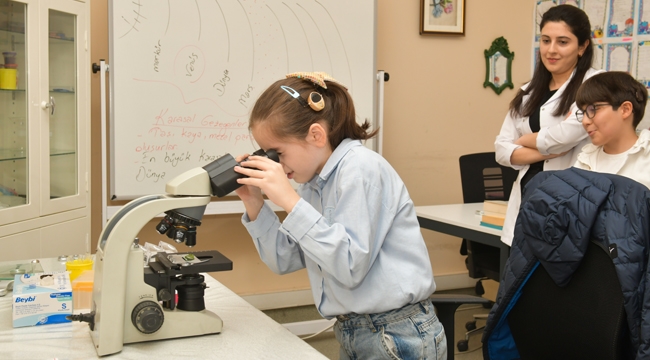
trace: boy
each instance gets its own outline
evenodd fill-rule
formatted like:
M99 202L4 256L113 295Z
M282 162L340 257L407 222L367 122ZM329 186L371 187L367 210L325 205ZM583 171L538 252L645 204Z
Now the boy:
M643 118L647 101L648 93L645 87L628 74L624 72L605 72L592 77L581 85L576 96L576 103L579 109L575 115L589 135L592 143L584 146L574 166L578 168L599 172L622 175L650 187L650 130L644 129L637 136L636 127Z

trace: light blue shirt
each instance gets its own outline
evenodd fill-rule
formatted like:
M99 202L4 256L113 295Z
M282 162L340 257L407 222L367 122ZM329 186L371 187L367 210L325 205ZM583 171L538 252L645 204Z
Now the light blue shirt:
M261 258L271 270L279 274L289 273L306 267L317 309L326 318L349 313L367 314L385 312L424 300L436 290L430 261L411 199L404 184L396 172L382 156L363 146L359 140L345 139L333 152L320 174L298 188L301 198L282 224L269 206L264 205L255 221L250 221L246 213L241 220L252 237Z

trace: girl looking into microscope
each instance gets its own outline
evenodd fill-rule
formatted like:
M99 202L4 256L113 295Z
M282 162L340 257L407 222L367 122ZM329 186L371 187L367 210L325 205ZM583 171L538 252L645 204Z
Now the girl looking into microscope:
M368 122L357 124L353 100L345 87L324 73L295 73L277 81L261 94L252 111L249 127L256 142L265 150L275 150L279 156L279 163L261 156L251 156L234 170L248 177L237 180L242 185L236 192L247 208L242 220L252 238L261 258L273 272L283 274L307 268L315 305L322 316L337 319L333 329L341 347L340 358L412 358L447 359L446 336L428 297L436 290L431 265L410 196L398 174L383 157L363 145L362 141L373 137L377 131L370 132ZM264 200L262 192L274 203L286 211L288 215L282 222ZM291 186L290 178L300 184L297 191ZM249 155L241 155L237 161L244 159Z

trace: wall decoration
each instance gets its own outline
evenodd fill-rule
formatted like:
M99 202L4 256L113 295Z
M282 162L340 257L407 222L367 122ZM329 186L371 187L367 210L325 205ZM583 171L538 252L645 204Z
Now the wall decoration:
M609 14L607 28L607 37L627 37L633 35L634 21L634 0L619 0L617 1L611 1L609 4Z
M650 88L650 41L640 41L638 44L638 49L637 54L635 74L633 74L637 80L646 86L646 88Z
M439 34L464 35L465 21L465 0L421 0L420 34Z
M632 49L633 43L608 43L607 46L605 62L605 70L610 71L621 71L625 72L630 73L631 69Z
M535 42L538 42L540 36L539 29L539 25L541 22L542 16L546 11L552 7L557 6L557 0L537 0L535 5L534 24L534 30Z
M492 88L498 96L506 87L512 89L514 86L512 82L511 72L512 62L514 58L514 53L509 50L507 41L504 37L496 38L489 49L484 51L484 54L486 62L486 77L483 86Z
M539 23L544 12L554 6L561 4L570 4L583 9L588 16L591 24L594 55L592 67L609 71L624 71L629 73L646 86L650 91L650 66L646 62L650 55L650 29L648 25L650 18L650 0L535 0L533 52L532 71L537 63L539 54Z
M622 71L627 72L640 82L650 91L650 26L650 0L533 0L535 4L535 11L533 17L534 34L532 50L533 55L531 77L535 66L539 60L539 22L543 13L552 7L562 4L570 4L583 9L589 18L592 31L592 41L594 53L592 67L609 71ZM644 118L637 128L650 128L650 104L646 110Z

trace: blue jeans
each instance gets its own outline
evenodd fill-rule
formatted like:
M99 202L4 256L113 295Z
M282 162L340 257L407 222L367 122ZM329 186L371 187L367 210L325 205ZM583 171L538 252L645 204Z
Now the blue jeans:
M447 360L446 336L443 327L435 314L431 300L427 299L415 304L410 304L398 309L376 314L350 314L337 316L337 321L334 326L335 337L341 345L340 354L340 359L408 359Z

